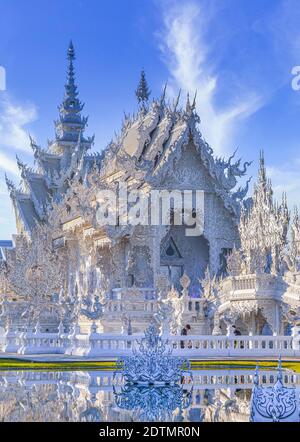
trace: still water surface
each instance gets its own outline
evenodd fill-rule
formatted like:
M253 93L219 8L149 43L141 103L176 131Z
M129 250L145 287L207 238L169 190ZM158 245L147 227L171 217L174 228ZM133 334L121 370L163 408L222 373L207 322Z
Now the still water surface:
M156 386L149 387L125 386L114 375L113 371L105 371L48 372L30 371L12 371L0 372L0 421L90 421L99 422L160 421L190 422L211 421L217 422L228 421L249 421L251 392L253 384L253 370L201 370L193 371L193 381L173 386ZM276 380L276 371L260 371L260 382L266 385L272 385ZM283 379L286 385L295 385L300 388L300 377L292 372L285 372Z

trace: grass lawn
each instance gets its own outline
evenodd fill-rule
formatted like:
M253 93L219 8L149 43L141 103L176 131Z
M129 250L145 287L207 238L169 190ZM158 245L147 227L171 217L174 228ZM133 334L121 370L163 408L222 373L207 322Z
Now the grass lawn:
M41 361L39 362L27 360L14 359L0 359L0 370L41 370L45 371L84 370L113 370L115 367L115 362L105 361L92 361L60 362L49 362ZM191 366L193 370L210 369L255 369L256 365L256 361L250 360L234 360L218 361L214 360L212 361L191 361ZM300 361L283 361L282 364L283 368L290 369L297 373L300 373ZM277 367L277 361L258 361L260 368L272 369Z
M255 369L257 362L260 369L276 369L278 365L278 361L269 361L265 360L256 362L252 360L228 360L224 361L191 361L191 365L194 370L201 369ZM300 373L300 361L286 361L282 360L282 367L286 369L292 370L297 373Z
M55 371L59 371L70 370L74 371L79 370L113 370L115 367L115 362L103 361L95 361L55 362L35 361L15 359L0 359L0 370L32 370Z

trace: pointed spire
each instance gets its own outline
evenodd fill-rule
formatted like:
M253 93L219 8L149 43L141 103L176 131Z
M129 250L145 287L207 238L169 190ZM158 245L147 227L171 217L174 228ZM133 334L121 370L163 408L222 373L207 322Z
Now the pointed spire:
M64 100L60 108L61 114L64 115L73 115L78 113L83 109L83 105L77 97L78 97L77 87L75 83L75 76L73 62L75 59L75 55L74 46L71 40L67 52L68 65L67 72L67 82L65 85L65 95Z
M174 104L174 108L173 111L176 112L178 104L179 104L180 97L181 93L181 88L178 93L177 97Z
M13 182L8 178L6 172L5 174L5 179L8 190L10 193L11 194L16 191L16 188Z
M30 145L33 150L35 150L35 149L37 146L37 144L35 140L30 134L29 132L28 136L29 136Z
M148 100L151 93L151 92L148 87L148 85L146 79L144 70L142 70L140 80L137 88L135 92L138 102L143 106L141 107L145 107L145 105Z
M161 104L163 104L165 102L166 92L168 82L166 82L164 86L163 92L160 100Z
M73 43L71 39L70 41L67 54L68 59L72 62L75 58L75 53Z
M188 113L190 113L192 109L191 108L190 102L189 91L187 94L186 109L186 113L190 114Z
M262 183L266 184L267 180L266 179L266 173L264 157L264 151L262 150L260 150L259 168L259 175L258 173L259 178L259 182Z
M197 95L197 91L196 89L195 93L192 105L192 110L195 110L196 106L196 99Z
M78 131L84 131L87 124L87 118L82 117L81 114L84 104L79 100L78 95L77 86L75 82L75 75L73 63L75 59L75 53L73 43L71 41L68 47L67 54L68 65L67 66L67 80L65 86L65 90L63 102L59 107L59 119L55 122L56 132L56 143L76 143L78 139Z
M24 164L20 158L19 158L17 154L16 153L16 157L17 165L20 171L21 171L26 167L25 164L25 162Z
M26 180L26 175L29 170L28 169L27 165L16 155L17 165L21 173L21 177L25 180Z
M82 137L82 130L80 129L78 133L78 137L76 146L75 150L79 151L81 147Z

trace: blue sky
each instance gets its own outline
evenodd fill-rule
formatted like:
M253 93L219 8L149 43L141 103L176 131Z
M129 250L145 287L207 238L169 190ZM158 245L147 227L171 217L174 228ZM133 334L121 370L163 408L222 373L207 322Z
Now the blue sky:
M193 94L197 90L197 108L202 121L199 129L218 155L229 155L237 146L239 155L246 160L254 160L250 173L255 176L260 148L264 148L267 165L277 197L286 189L290 206L300 202L300 143L299 139L300 91L294 91L291 86L291 68L300 64L300 5L298 0L208 0L54 0L50 1L32 0L1 0L0 33L0 65L6 69L7 89L0 92L0 239L7 239L15 230L13 213L4 182L4 172L18 184L19 180L15 159L16 152L25 162L31 163L32 157L28 141L28 133L32 134L43 147L54 134L53 120L57 117L57 106L62 99L66 65L65 55L68 42L72 38L76 52L76 76L81 99L85 102L85 115L89 115L87 134L96 136L95 149L100 151L120 128L123 113L136 110L135 90L141 68L145 69L152 95L158 96L167 80L169 98L173 97L180 88Z

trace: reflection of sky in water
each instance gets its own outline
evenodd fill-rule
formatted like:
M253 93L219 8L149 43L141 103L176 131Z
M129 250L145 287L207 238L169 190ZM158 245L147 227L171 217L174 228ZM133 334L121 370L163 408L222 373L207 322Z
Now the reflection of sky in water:
M193 373L193 383L171 386L149 387L125 386L120 384L118 380L114 379L112 371L43 372L31 371L13 371L0 373L0 421L114 421L118 422L146 420L151 421L240 421L248 421L250 412L250 401L253 377L254 372L250 370L200 370ZM272 385L276 378L276 371L260 371L260 380L266 385ZM300 382L299 376L289 372L284 374L284 382L288 385L295 383L299 386Z

